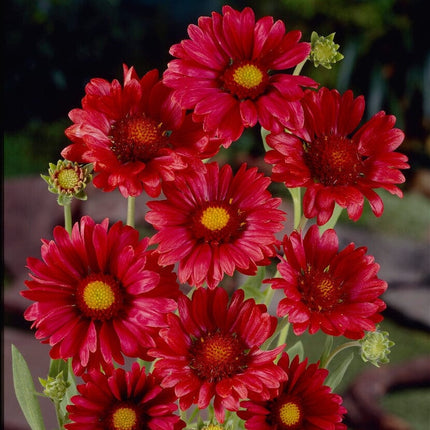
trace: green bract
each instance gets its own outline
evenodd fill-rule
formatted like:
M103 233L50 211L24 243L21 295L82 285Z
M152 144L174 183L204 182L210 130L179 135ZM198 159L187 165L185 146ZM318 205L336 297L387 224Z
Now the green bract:
M59 205L63 206L69 204L74 197L80 200L86 200L87 196L85 190L86 186L92 180L92 164L88 164L81 166L76 162L72 162L67 160L59 160L56 165L52 163L49 163L48 175L40 175L49 185L48 190L53 193L58 195L57 201Z
M389 333L385 331L379 331L378 329L374 332L368 332L364 338L359 341L361 345L361 356L364 362L368 361L377 367L381 364L385 364L389 362L389 358L387 357L390 352L390 348L394 346L394 342L388 339Z
M311 35L311 47L310 60L313 61L315 67L318 67L320 65L328 69L331 69L333 64L343 59L344 57L339 51L338 53L339 45L334 43L334 39L335 33L331 33L330 35L326 36L320 36L314 30Z

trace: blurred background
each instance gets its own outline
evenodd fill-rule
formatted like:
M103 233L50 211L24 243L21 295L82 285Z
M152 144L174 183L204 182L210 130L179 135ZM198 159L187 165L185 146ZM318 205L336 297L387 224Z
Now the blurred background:
M366 245L380 263L384 276L395 293L387 311L383 329L388 330L397 345L392 351L392 363L400 363L430 353L430 310L428 296L430 289L430 51L427 0L235 0L227 3L238 10L251 5L257 18L270 15L285 22L287 30L300 29L304 40L309 42L312 30L323 36L335 32L335 40L345 58L330 70L307 63L302 72L325 86L343 91L350 89L366 98L366 119L381 110L397 116L396 126L405 131L406 139L400 150L409 156L411 167L406 173L407 181L402 187L405 193L403 201L384 194L386 208L383 216L376 220L367 207L361 220L343 232L345 242L352 240L361 245ZM32 196L26 194L27 204L24 208L13 200L23 188L23 179L40 180L39 174L47 171L49 162L56 162L68 142L63 132L71 123L67 115L71 109L79 107L86 83L93 77L122 80L122 63L135 67L140 76L156 67L162 73L171 57L168 52L171 45L187 37L187 24L196 23L199 16L221 11L224 2L215 0L9 0L3 4L4 56L3 66L4 94L3 124L4 140L5 214L15 225L6 224L5 243L7 251L30 255L23 247L33 240L23 235L22 223L16 227L18 215L29 218L38 203L31 201ZM430 388L424 382L425 387L413 387L389 393L383 399L383 408L400 417L405 429L429 430L430 426ZM16 273L25 263L9 263L6 251L5 294L7 339L29 345L23 329L28 327L22 318L23 302L15 303L16 289L22 289L22 276ZM236 160L262 155L259 136L247 132L241 145L233 145L226 156ZM39 224L32 219L27 221L27 230L40 239ZM21 418L14 417L5 428L18 429ZM42 180L41 188L50 200L46 205L55 204L55 199L47 194ZM345 391L353 382L352 376L341 384ZM34 255L40 252L40 242L34 238ZM359 375L363 367L358 363L351 375ZM40 346L31 344L34 351Z

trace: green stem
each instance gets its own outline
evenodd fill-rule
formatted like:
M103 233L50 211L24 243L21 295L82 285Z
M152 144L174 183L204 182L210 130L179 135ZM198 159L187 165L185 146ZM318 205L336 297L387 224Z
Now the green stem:
M299 75L304 65L308 59L307 57L306 59L301 62L302 63L297 64L293 72L294 77L295 76Z
M322 368L327 368L329 364L338 353L348 348L355 347L361 347L360 343L357 341L351 341L340 345L332 351L324 361L321 361L320 366Z
M300 187L296 187L294 188L288 188L289 191L291 195L293 203L294 215L294 229L297 230L301 224L302 218L301 194L301 189Z
M71 235L72 231L72 219L71 208L71 204L70 202L64 204L64 223L66 231Z
M127 200L127 222L126 220L127 225L132 226L130 227L135 227L135 202L136 198L131 196L129 196Z
M323 225L319 227L320 231L320 235L321 234L328 229L330 229L334 228L338 220L340 215L342 212L343 208L337 204L335 204L335 205L332 216L331 217L326 224Z
M61 411L60 402L56 401L54 402L55 408L55 410L60 430L64 430L65 419Z

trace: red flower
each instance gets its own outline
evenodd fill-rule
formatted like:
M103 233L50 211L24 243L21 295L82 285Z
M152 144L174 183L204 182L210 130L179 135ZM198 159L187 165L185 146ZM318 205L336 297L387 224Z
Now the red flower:
M166 183L163 188L167 200L147 202L152 211L147 212L146 219L159 231L151 239L151 244L158 243L159 264L164 265L173 264L179 261L178 276L181 283L189 282L192 286L200 286L206 281L211 289L222 280L224 272L231 276L236 269L243 273L252 275L256 273L257 265L266 265L270 263L269 257L274 256L276 239L274 233L283 229L284 213L277 208L281 201L277 198L272 198L267 188L272 181L254 168L247 169L244 163L234 177L230 165L225 165L220 169L217 163L209 163L205 173L198 172L177 177L175 183Z
M374 262L374 258L366 254L367 249L363 247L356 248L352 242L344 249L338 252L338 240L335 230L331 229L325 231L320 238L318 226L312 225L304 238L296 231L284 239L284 255L277 267L282 277L268 280L273 289L284 289L285 297L279 302L277 313L280 317L287 315L296 335L301 335L308 327L309 333L314 334L320 329L327 334L335 336L343 335L352 339L361 339L364 335L364 331L374 331L376 323L380 322L383 318L380 313L387 306L379 297L387 288L387 283L376 276L380 266Z
M137 230L118 222L108 229L108 219L97 225L90 217L82 217L80 224L75 223L71 237L63 227L57 226L54 230L54 241L43 240L41 252L43 260L28 258L27 262L32 280L25 281L28 288L20 294L35 302L26 311L24 315L27 320L34 321L32 327L36 327L35 337L52 346L50 354L53 359L73 357L73 370L79 376L85 369L102 368L109 373L113 368L112 360L124 364L123 354L127 356L146 358L147 348L155 345L153 337L165 323L164 315L175 309L179 288L172 267L160 268L151 252L147 251L148 239L139 240L139 234Z
M223 422L225 409L236 411L239 406L239 400L247 398L251 392L258 399L268 399L270 390L276 390L285 378L285 372L272 362L282 349L283 345L271 351L264 351L259 348L274 332L276 325L276 318L267 314L265 305L257 305L253 299L244 300L243 290L235 291L230 302L226 291L219 287L212 290L201 288L195 290L191 300L182 295L178 301L179 316L172 313L166 315L170 326L160 331L161 343L149 353L159 358L155 363L154 373L162 376L162 387L174 387L182 410L186 410L193 404L197 404L200 409L205 409L213 397L216 417L219 422Z
M67 406L69 417L73 422L64 426L67 430L137 430L141 429L162 430L178 430L185 427L185 423L174 413L177 409L176 399L172 389L161 389L159 379L150 374L146 374L144 368L140 368L139 364L133 363L131 371L127 372L120 368L114 370L110 377L96 370L82 376L85 383L77 386L79 395L72 397L73 404Z
M290 364L288 355L284 353L278 364L288 373L288 380L282 384L277 396L267 401L245 401L240 404L247 410L237 412L239 417L246 420L245 428L249 430L339 430L347 429L341 422L347 410L341 405L342 399L339 395L332 393L330 387L323 385L328 373L326 369L318 368L318 364L311 364L307 367L307 359L300 363L297 355Z
M351 91L347 91L341 96L337 91L321 88L318 92L307 90L302 101L305 112L304 128L300 132L272 134L267 137L267 144L274 149L266 154L265 160L273 165L272 180L284 182L287 187L306 187L303 203L305 216L309 218L316 217L319 225L326 224L333 212L335 203L347 209L349 217L355 221L360 217L363 209L364 197L368 199L375 215L380 216L384 210L381 198L372 189L383 188L402 198L402 191L394 185L404 182L405 178L398 169L408 169L407 156L393 151L403 142L404 134L400 129L393 128L396 117L379 112L353 134L362 118L364 110L364 98L361 96L354 99Z
M280 132L285 126L294 129L303 125L303 111L299 102L303 94L301 86L317 86L311 78L282 73L285 69L289 69L306 59L310 51L310 43L299 42L302 33L297 30L285 33L285 24L279 20L274 23L272 17L267 16L255 22L254 11L248 7L239 12L228 6L223 6L222 15L213 11L212 17L200 17L197 25L189 25L188 30L189 38L171 47L170 52L176 59L171 61L163 76L165 84L174 89L173 97L186 109L194 109L193 119L203 122L205 130L215 131L217 135L226 141L225 146L238 139L245 128L254 126L258 122L266 129Z
M66 129L66 135L74 142L62 151L62 157L72 161L93 163L95 172L94 185L106 191L111 191L118 187L124 197L140 195L143 189L152 197L157 197L160 192L160 181L172 181L177 172L191 165L195 170L200 164L196 160L210 157L218 151L221 142L209 138L200 125L193 122L190 114L186 114L171 98L171 91L160 82L157 70L151 70L140 79L133 68L128 69L124 64L124 87L116 79L111 83L103 79L92 79L86 87L86 94L82 101L82 109L74 109L68 114L75 124Z

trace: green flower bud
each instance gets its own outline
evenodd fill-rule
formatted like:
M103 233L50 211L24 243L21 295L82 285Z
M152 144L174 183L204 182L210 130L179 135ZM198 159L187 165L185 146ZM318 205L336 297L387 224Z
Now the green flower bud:
M48 379L46 380L39 378L39 381L44 388L43 393L49 398L56 403L61 402L65 396L67 390L70 385L70 383L64 380L63 373L64 372L60 372L55 378L48 376Z
M48 190L53 193L58 195L57 201L59 205L69 204L74 197L81 200L86 200L87 198L85 191L86 186L92 179L92 164L87 164L81 167L78 163L65 160L59 160L56 165L52 163L49 163L49 176L45 175L40 175L49 185Z
M388 354L390 354L390 349L395 343L388 339L389 333L384 331L379 331L378 329L374 332L368 332L363 339L358 342L361 344L361 357L364 362L370 362L377 367L381 364L385 364L389 362Z
M334 43L335 32L327 36L319 36L316 32L312 32L311 37L311 47L310 60L313 61L315 67L318 67L320 65L328 69L332 69L332 65L344 58L342 54L338 52L339 46L338 44Z

